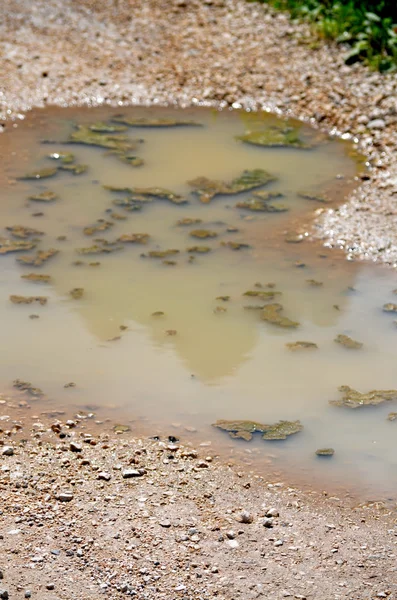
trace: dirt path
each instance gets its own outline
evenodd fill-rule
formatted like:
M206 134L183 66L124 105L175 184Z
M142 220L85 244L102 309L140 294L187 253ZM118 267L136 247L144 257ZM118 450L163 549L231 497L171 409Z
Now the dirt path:
M205 448L195 448L175 439L136 439L128 432L115 435L110 424L98 428L91 419L78 418L58 420L42 415L36 419L11 419L1 421L0 446L0 569L3 576L0 587L12 600L31 596L43 600L91 600L99 597L114 598L129 596L141 599L174 598L188 599L311 598L318 600L342 599L397 598L395 567L396 534L395 515L374 506L353 509L341 498L302 493L281 482L266 484L266 477L240 471L238 466L223 465Z

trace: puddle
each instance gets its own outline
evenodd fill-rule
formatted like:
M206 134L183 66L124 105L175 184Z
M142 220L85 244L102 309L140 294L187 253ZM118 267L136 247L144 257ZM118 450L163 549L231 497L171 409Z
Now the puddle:
M142 419L156 427L162 423L186 434L185 426L227 453L242 454L264 468L293 473L295 478L394 494L397 487L397 457L394 451L397 424L386 418L397 406L393 397L382 404L355 409L329 404L343 395L337 389L344 384L362 392L397 388L394 351L397 332L393 314L382 311L383 304L397 302L395 272L362 264L351 263L307 240L305 233L314 210L341 202L352 188L359 165L350 156L350 146L293 123L286 124L271 116L199 110L183 111L134 109L118 111L123 116L112 123L115 109L35 111L11 133L1 135L0 214L4 237L21 247L0 256L0 309L2 328L0 387L7 392L15 379L31 382L46 393L44 398L31 397L32 406L102 406L123 423ZM246 419L265 424L299 420L304 427L283 441L265 441L255 431L251 442L229 438L227 432L210 427L216 420ZM94 122L91 135L109 136L106 143L125 135L122 151L60 142ZM247 131L260 132L271 129L271 136L253 135L253 140L278 140L275 148L242 141ZM334 456L316 456L316 450L333 448ZM277 147L284 136L293 140L293 147ZM172 127L167 119L184 120L184 126ZM158 118L157 127L148 127L145 118ZM130 190L112 191L109 186Z

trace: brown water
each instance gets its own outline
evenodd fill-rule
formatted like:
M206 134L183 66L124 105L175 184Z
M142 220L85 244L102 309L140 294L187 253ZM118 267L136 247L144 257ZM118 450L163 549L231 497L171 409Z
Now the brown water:
M96 406L106 408L118 421L131 422L144 418L153 428L181 424L174 431L185 432L184 427L197 429L195 436L231 453L247 452L262 465L271 460L273 467L294 472L295 477L355 486L378 493L397 491L396 423L387 420L387 414L397 407L392 403L354 410L330 405L328 401L339 397L338 385L346 384L361 390L397 388L394 351L397 332L392 315L382 313L382 305L396 298L391 291L397 286L394 272L362 264L349 263L306 239L304 222L309 222L314 210L325 206L298 196L299 189L325 195L333 202L341 201L353 185L358 166L349 156L349 146L303 127L301 137L314 145L314 149L271 149L247 145L234 139L248 128L263 128L278 122L273 116L204 111L167 112L138 109L122 110L126 116L169 115L199 121L204 127L154 128L129 128L126 135L143 139L135 153L146 162L142 167L128 166L101 148L39 143L44 138L63 140L73 131L73 122L88 123L111 118L115 110L102 110L36 112L11 133L0 137L4 185L0 192L1 227L21 225L44 231L38 249L57 248L60 253L40 268L24 267L15 261L21 253L0 256L0 311L2 326L0 385L7 392L15 379L22 378L45 390L46 400L34 401L41 406ZM201 204L186 181L201 176L230 181L246 169L265 169L278 179L260 189L285 195L274 201L290 209L282 213L257 213L235 208L237 202L251 197L251 193L218 196L210 204ZM265 423L300 419L305 429L284 442L237 441L210 426L216 419L249 419ZM189 199L185 206L155 200L138 212L127 212L111 202L129 196L104 189L103 185L167 188ZM242 295L246 290L281 291L274 301L282 303L285 315L301 323L297 329L284 329L260 320L258 311L243 308L262 301ZM86 173L76 176L63 171L48 180L11 182L28 171L55 165L46 155L59 151L75 153L77 163L89 165ZM127 244L122 252L81 257L75 248L91 246L95 237L113 240L126 233L149 233L147 245ZM9 294L49 296L48 305L13 305ZM166 258L176 265L164 264L162 260L141 256L151 250L178 248L181 253ZM86 237L82 230L102 218L115 223L110 230ZM333 341L337 334L346 334L365 344L361 350L348 350ZM53 190L60 198L50 204L27 201L28 195ZM315 342L319 349L291 352L285 344L299 340ZM31 271L51 275L51 284L38 284L20 278ZM210 240L196 240L189 233L194 228L206 228L219 234ZM191 260L187 247L204 244L213 250ZM313 454L318 447L334 447L335 457L321 460ZM220 244L228 241L248 243L251 248L235 251ZM285 243L286 232L303 233L303 243ZM175 223L186 217L201 219L202 224L180 227ZM75 300L68 293L74 288L84 288L83 298ZM126 220L113 220L110 211L126 216ZM321 287L309 284L311 279L322 282ZM67 382L77 383L75 388L63 388ZM220 296L231 296L229 301L216 300Z

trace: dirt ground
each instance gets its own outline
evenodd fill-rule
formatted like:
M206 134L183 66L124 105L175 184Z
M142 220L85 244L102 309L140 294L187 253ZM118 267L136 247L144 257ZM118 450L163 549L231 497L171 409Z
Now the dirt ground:
M354 508L346 498L299 491L282 482L267 483L266 474L247 472L237 464L223 464L210 449L198 447L166 435L158 439L135 439L130 431L115 435L111 424L98 426L86 415L61 420L44 414L29 418L7 403L0 428L0 586L4 598L16 599L30 597L45 600L59 600L133 597L141 599L207 599L292 598L324 600L338 599L397 598L396 559L397 530L394 513L381 506L369 505Z
M58 422L56 416L27 417L6 400L0 406L0 599L36 598L42 600L89 600L100 597L174 600L274 598L342 599L357 600L397 597L395 513L381 506L370 505L353 508L346 497L333 497L291 489L286 482L267 482L268 473L248 473L237 464L230 466L204 448L193 448L182 440L134 438L131 431L116 435L109 424L100 428L83 416ZM351 258L368 258L393 265L397 263L396 195L397 191L397 77L368 72L363 66L345 67L342 48L314 43L307 26L292 24L285 15L274 15L264 6L239 0L106 1L39 0L2 0L0 8L0 115L3 129L14 128L27 110L48 105L199 104L267 109L302 118L328 131L356 139L358 148L366 153L370 167L363 185L338 209L325 210L319 217L313 232L328 244L342 247Z

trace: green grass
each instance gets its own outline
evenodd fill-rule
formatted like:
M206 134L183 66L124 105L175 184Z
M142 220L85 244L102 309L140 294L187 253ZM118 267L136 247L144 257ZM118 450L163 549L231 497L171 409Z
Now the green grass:
M293 19L300 19L312 23L314 33L321 38L335 40L340 43L346 43L352 46L345 59L347 64L352 64L357 61L363 61L373 68L383 72L397 70L397 0L258 0L269 4L278 10L288 10Z

